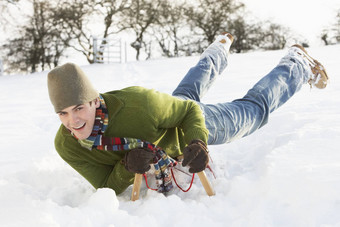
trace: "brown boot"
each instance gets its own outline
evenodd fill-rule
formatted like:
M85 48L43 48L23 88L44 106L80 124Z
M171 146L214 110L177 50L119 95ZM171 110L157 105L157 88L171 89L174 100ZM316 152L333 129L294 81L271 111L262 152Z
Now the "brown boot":
M231 42L232 44L234 40L234 38L231 34L227 32L223 32L223 33L220 34L227 37L225 38L228 38ZM223 39L219 40L219 42L224 43L228 42L226 40L226 39L221 38Z
M230 33L224 32L217 36L214 42L209 45L205 51L201 54L201 58L205 57L206 56L210 56L222 51L226 53L226 55L228 55L230 48L234 40L234 38Z
M320 89L324 89L327 85L328 79L329 79L325 69L323 65L318 61L311 57L307 52L304 47L298 44L296 44L291 47L295 47L301 50L302 51L298 51L298 55L299 53L303 58L307 60L308 63L311 68L312 74L313 74L311 78L309 79L308 83L309 83L311 87L314 86Z

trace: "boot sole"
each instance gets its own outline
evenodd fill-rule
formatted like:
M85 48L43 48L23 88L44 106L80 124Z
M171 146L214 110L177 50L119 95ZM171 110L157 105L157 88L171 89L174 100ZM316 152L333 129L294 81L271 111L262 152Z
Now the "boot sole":
M329 78L326 71L324 66L318 61L312 57L308 54L304 47L298 44L296 44L291 47L296 47L300 49L312 60L315 65L314 69L313 67L312 70L313 74L317 72L318 73L319 73L321 77L320 78L318 82L319 83L314 83L314 86L320 89L322 89L326 87L327 86L327 82ZM312 82L313 81L309 81L310 85Z
M228 37L228 38L231 42L232 44L234 40L234 38L231 34L227 32L224 32L220 34ZM221 41L223 41L222 39L220 42L224 43L226 42L224 39L224 42Z

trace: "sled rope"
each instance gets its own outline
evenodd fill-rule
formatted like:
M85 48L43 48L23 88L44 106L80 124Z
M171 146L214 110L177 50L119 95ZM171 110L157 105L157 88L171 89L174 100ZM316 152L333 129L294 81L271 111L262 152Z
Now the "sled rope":
M171 168L171 171L172 177L176 185L180 190L184 192L188 192L191 188L193 183L195 174L192 174L192 178L189 186L187 189L183 189L177 182L175 176L173 172L173 168ZM151 188L148 184L148 182L146 174L144 173L143 175L145 179L145 181L147 188L154 191L158 191L158 189Z
M192 177L189 187L187 188L189 189L184 190L183 188L179 186L174 175L173 170L171 167L171 173L173 177L173 179L177 187L184 192L188 192L190 190L193 183L195 174L193 172Z
M147 188L151 190L158 191L159 193L159 189L154 189L149 186L146 174L147 173L141 174L136 173L135 176L132 192L131 197L131 201L135 201L139 199L139 194L143 176L144 176ZM216 194L215 193L210 183L207 178L207 177L204 171L202 171L198 173L197 174L208 196L212 196ZM171 169L170 167L171 174L177 187L184 192L188 192L191 188L193 184L195 173L192 174L192 178L189 186L187 189L183 189L177 182L173 172L174 165ZM216 178L214 173L209 165L207 167L212 173L215 178ZM180 171L188 175L190 175L186 173L178 169Z

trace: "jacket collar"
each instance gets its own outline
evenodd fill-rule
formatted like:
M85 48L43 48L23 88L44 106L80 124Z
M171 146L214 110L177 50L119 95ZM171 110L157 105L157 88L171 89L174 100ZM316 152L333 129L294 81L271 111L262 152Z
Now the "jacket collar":
M124 103L118 98L113 94L111 93L103 93L105 94L101 94L105 101L108 111L109 120L111 118L114 118L120 110L124 107Z

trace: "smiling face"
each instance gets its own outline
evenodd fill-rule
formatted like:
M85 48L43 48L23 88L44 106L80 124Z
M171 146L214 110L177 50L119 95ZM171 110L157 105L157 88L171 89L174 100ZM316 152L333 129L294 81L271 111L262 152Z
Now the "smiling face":
M63 125L73 133L78 139L82 140L87 138L90 136L93 129L94 124L95 120L96 110L100 105L100 103L98 99L95 100L85 104L70 106L57 113Z

